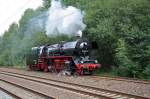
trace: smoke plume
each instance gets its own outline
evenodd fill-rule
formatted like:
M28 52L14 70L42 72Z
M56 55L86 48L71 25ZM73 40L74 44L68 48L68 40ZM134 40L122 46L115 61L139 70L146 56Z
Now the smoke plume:
M48 18L47 20L45 30L46 28L46 34L49 36L60 34L74 35L79 31L80 31L84 30L86 26L83 22L83 18L84 16L83 12L79 9L75 8L76 7L70 6L66 7L61 4L60 0L52 0L51 4L51 8L50 6L48 13Z

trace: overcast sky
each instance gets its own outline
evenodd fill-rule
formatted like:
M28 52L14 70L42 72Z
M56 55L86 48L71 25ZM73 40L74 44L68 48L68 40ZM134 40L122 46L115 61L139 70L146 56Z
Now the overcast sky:
M10 24L12 24L14 22L18 22L18 21L21 17L24 12L27 8L31 8L36 9L37 7L42 5L42 0L0 0L0 34L1 36L4 32L4 31L8 29Z

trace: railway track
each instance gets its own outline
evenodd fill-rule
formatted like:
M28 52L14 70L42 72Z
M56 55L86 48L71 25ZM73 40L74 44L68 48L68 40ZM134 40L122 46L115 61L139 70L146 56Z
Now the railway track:
M97 80L101 79L114 80L119 81L130 82L131 84L131 82L135 83L146 84L150 84L150 81L148 80L141 80L133 78L121 77L117 77L105 76L101 76L96 75L92 76L92 77ZM91 79L91 76L90 77Z
M104 89L92 87L90 86L81 85L68 82L59 81L45 78L34 76L18 73L9 72L3 71L1 71L0 74L7 75L7 76L11 76L19 78L28 80L32 81L37 82L48 85L53 86L64 89L78 93L83 94L89 96L95 97L97 99L103 99L101 98L107 99L105 98L110 99L150 99L148 98L134 95L118 92L116 92Z
M96 79L94 80L105 79L112 80L121 81L130 82L144 84L150 84L150 80L142 79L141 80L139 79L134 78L122 77L109 76L103 75L105 76L93 75L92 78ZM23 70L24 72L24 69L18 68L7 68L10 69L19 70ZM9 72L7 70L5 71L6 70L1 70L0 68L0 71ZM90 76L84 76L90 78L92 77ZM6 68L5 67L5 69L6 69Z
M43 99L56 99L52 97L39 92L29 88L22 86L19 85L5 80L1 79L0 80L0 81L10 84L14 86L22 89L37 95L41 97L43 97ZM14 92L10 92L10 91L5 89L1 87L0 86L0 90L1 90L11 96L16 99L24 99L20 96L16 95L16 93Z

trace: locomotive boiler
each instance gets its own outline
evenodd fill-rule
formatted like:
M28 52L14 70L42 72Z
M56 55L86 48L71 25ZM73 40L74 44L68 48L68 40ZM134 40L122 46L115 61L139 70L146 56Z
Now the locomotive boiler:
M64 72L68 73L70 75L76 74L81 75L88 74L92 74L93 71L98 69L100 68L100 64L98 64L97 60L92 59L90 55L91 50L93 49L93 44L95 44L90 42L86 39L81 38L74 41L66 42L63 41L57 44L50 45L46 45L35 47L32 48L31 52L28 56L27 60L27 64L30 70L40 70L49 71L57 73Z

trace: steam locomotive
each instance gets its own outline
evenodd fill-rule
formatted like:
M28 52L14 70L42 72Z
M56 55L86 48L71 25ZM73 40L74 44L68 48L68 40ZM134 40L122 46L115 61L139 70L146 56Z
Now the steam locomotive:
M96 70L100 68L101 66L102 65L98 64L98 61L91 58L90 55L91 50L96 48L96 43L90 42L86 39L81 38L74 41L68 42L64 42L64 41L57 44L50 45L46 45L35 47L32 48L31 52L28 56L27 60L27 64L30 70L42 70L46 72L50 71L53 72L58 73L63 72L69 74L67 75L72 75L76 74L79 75L92 74L94 70Z

